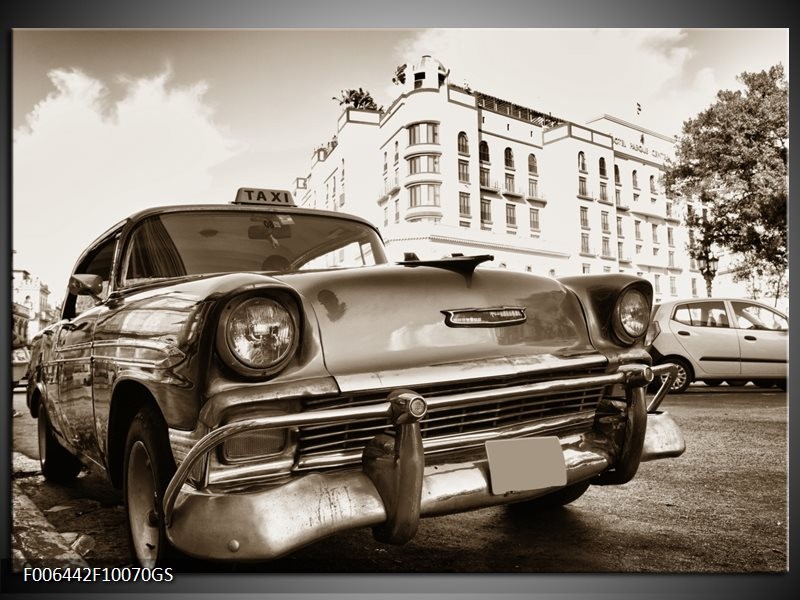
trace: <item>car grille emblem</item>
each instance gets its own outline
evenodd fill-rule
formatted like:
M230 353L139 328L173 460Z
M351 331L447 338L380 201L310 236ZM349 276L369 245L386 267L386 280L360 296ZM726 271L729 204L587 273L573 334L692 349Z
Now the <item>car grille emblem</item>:
M440 311L445 315L445 324L450 327L500 327L520 324L526 321L525 307L507 307L452 309Z

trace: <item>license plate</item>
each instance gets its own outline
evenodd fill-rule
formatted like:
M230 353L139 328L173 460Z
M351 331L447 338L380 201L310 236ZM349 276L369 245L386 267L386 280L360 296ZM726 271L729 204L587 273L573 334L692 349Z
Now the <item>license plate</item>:
M498 495L507 493L565 486L567 481L565 462L558 437L538 437L507 440L485 441L485 447L489 466L491 490L492 494Z

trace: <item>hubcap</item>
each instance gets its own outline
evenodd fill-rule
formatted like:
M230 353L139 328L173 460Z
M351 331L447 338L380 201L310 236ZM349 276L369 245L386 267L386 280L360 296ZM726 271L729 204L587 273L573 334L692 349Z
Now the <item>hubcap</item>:
M154 567L158 555L159 535L159 525L155 476L150 465L150 456L145 446L141 441L137 441L131 449L127 477L127 494L128 514L134 550L139 561L144 567Z
M671 386L671 390L677 390L684 386L687 379L687 374L685 369L681 366L676 364L677 372L676 377ZM667 377L666 375L662 376L662 381L665 381Z

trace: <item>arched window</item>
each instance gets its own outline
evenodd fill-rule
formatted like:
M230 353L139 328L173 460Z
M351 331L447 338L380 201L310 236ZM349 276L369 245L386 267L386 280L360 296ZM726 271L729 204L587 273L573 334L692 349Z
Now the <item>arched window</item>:
M514 168L514 160L512 148L508 147L505 150L505 168Z
M485 141L481 141L479 145L479 155L480 161L486 163L490 162L490 159L488 143Z
M602 156L599 160L599 173L601 177L605 177L607 176L605 159Z
M465 132L460 132L458 135L458 152L462 154L468 155L469 153L468 140L467 136Z
M638 188L638 174L636 170L635 169L632 173L632 184L634 188Z
M578 157L578 164L579 170L585 172L587 171L586 166L585 154L583 152L579 152Z
M614 165L614 172L615 182L618 186L621 182L620 177L620 173L618 165Z
M652 194L656 194L656 189L655 176L651 175L650 178L650 190Z
M534 175L538 175L538 168L536 156L533 154L529 154L528 160L528 164L529 174Z

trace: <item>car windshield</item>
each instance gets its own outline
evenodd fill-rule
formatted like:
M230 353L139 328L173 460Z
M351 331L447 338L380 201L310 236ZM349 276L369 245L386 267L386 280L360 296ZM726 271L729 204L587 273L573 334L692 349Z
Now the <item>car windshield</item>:
M145 218L135 229L126 248L122 284L128 286L159 279L197 275L246 271L258 271L283 273L304 270L367 266L386 262L382 243L377 233L366 225L346 218L288 212L246 211L204 211L166 213Z

